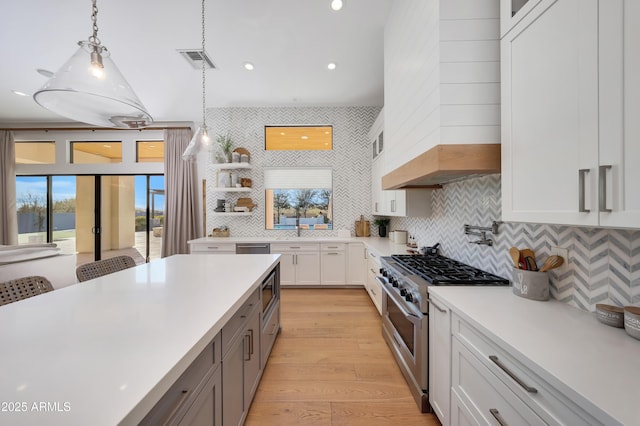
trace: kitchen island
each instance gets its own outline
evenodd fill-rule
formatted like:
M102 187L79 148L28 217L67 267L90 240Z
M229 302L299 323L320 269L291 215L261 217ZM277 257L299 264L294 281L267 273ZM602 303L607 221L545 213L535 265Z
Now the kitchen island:
M279 262L279 255L224 255L213 257L205 255L177 255L0 307L0 424L95 425L138 424L249 299Z

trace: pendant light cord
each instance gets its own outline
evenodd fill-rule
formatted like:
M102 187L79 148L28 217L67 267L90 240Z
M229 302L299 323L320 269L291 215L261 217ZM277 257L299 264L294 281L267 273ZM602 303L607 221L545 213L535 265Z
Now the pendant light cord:
M98 37L97 12L98 13L97 3L96 0L92 0L92 17L91 15L93 34L89 37L89 41L96 46L100 46L101 43Z
M205 103L206 99L206 88L205 81L206 83L205 66L205 11L205 0L202 0L202 71L202 118L203 128L206 133L207 128L206 123L206 107Z

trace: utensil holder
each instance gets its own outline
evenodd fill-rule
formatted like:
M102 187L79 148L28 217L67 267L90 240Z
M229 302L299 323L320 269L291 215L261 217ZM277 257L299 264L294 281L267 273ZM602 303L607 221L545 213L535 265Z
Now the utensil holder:
M546 272L531 271L514 268L512 274L512 285L513 293L521 297L533 300L542 301L549 300L550 296L549 288L550 286L548 273Z

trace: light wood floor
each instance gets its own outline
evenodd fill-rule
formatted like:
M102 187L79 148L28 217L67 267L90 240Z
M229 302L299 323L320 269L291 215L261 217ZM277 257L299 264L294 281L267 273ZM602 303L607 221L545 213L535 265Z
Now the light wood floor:
M282 330L276 341L246 421L246 425L395 425L439 425L437 418L429 414L421 414L410 393L403 377L382 337L380 317L364 289L282 289L281 312Z

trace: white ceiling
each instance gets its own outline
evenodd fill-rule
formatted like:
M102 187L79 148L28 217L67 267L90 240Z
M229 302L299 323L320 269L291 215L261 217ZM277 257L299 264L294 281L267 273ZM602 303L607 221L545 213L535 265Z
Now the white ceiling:
M383 102L383 26L391 0L345 0L345 7L337 13L330 9L330 0L208 0L206 4L206 51L219 69L207 71L207 107L258 106L381 106ZM201 45L201 4L199 0L98 0L99 39L111 51L111 57L156 121L201 121L201 72L194 69L177 53L176 49L199 49ZM67 120L42 108L30 97L18 97L11 90L34 94L47 80L35 70L41 68L56 72L76 50L78 41L88 39L91 30L91 0L45 0L3 1L0 29L0 56L2 63L0 74L0 124L7 126L41 122L63 122ZM244 61L255 63L255 71L249 72L243 68ZM337 63L336 71L328 71L326 65L332 61Z

